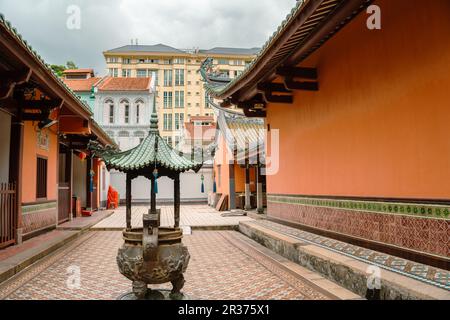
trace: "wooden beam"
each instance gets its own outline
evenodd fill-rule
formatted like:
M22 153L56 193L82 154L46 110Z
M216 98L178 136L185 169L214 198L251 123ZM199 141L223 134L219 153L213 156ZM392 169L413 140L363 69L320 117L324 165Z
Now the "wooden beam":
M31 68L17 72L0 73L0 83L3 83L0 86L0 100L10 98L12 95L16 86L27 82L31 79L32 72Z
M286 87L292 90L296 90L313 91L317 91L319 90L319 86L318 82L306 81L296 81L291 78L286 77L284 81Z
M291 93L292 91L287 89L283 83L262 83L257 85L257 90L260 92L264 93L270 91L268 92L274 93L272 92L287 93Z
M317 80L318 78L318 73L316 68L293 67L284 66L285 67L281 67L277 68L276 73L277 75L289 78L298 78L312 80Z
M292 104L293 102L293 96L291 95L274 95L270 92L265 92L264 95L263 95L266 102L267 103L279 103Z
M268 115L267 114L265 110L258 110L246 108L244 108L244 113L246 117L252 118L253 117L264 118Z

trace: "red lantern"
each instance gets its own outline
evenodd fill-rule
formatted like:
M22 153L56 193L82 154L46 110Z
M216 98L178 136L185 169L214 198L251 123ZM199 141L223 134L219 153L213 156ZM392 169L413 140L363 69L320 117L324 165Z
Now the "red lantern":
M81 160L82 161L83 161L87 158L87 154L83 152L80 152L79 157Z

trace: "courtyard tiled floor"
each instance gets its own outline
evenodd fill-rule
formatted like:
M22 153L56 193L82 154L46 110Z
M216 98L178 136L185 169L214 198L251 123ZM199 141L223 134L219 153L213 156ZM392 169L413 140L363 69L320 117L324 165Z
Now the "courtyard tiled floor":
M300 279L286 273L273 261L260 255L257 250L246 247L241 235L233 231L197 231L183 240L188 247L191 255L191 261L186 276L185 293L194 299L262 299L317 299L321 300L330 298L326 291L309 285ZM130 291L131 283L119 273L116 263L116 251L122 243L121 232L112 231L90 232L69 245L37 263L0 286L0 299L13 299L60 300L73 299L77 300L92 299L108 300L117 298L120 294ZM72 266L80 267L81 285L79 289L69 289L66 283L69 275L67 269ZM170 288L170 286L162 286L161 288Z
M222 212L218 212L213 208L203 205L189 205L187 206L181 206L180 222L180 226L203 227L232 226L237 226L240 221L249 221L253 220L252 218L243 216L225 217L221 217ZM110 230L126 228L126 212L124 207L120 207L113 215L94 226L93 229ZM149 208L144 206L134 206L132 210L132 227L142 227L142 215L148 213ZM163 206L161 209L161 226L174 226L173 211L173 206Z

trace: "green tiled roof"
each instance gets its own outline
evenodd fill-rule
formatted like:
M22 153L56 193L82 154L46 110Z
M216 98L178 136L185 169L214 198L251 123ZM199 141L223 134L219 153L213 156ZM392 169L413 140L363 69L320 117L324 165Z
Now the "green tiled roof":
M197 171L201 169L202 164L200 163L193 162L182 156L168 145L164 139L156 132L151 131L145 140L137 147L128 151L115 154L103 155L103 158L106 164L110 168L115 169L123 172L134 171L146 168L151 168L155 167L155 162L157 167L163 167L169 170L180 172L183 172L191 170Z

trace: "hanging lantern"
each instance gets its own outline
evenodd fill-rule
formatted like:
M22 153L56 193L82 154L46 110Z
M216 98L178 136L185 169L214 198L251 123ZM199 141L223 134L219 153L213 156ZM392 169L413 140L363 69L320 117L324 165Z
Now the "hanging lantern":
M80 152L79 155L78 155L81 160L82 161L83 161L87 158L87 154L83 152Z
M95 172L96 171L92 170L90 172L90 191L91 193L94 192L94 180Z
M154 180L154 184L153 186L155 195L156 194L158 194L158 181L157 183L158 175L158 171L156 167L153 172L153 175L155 179Z
M205 189L204 180L205 179L203 173L201 176L201 182L202 180L201 187L201 193L205 193Z

